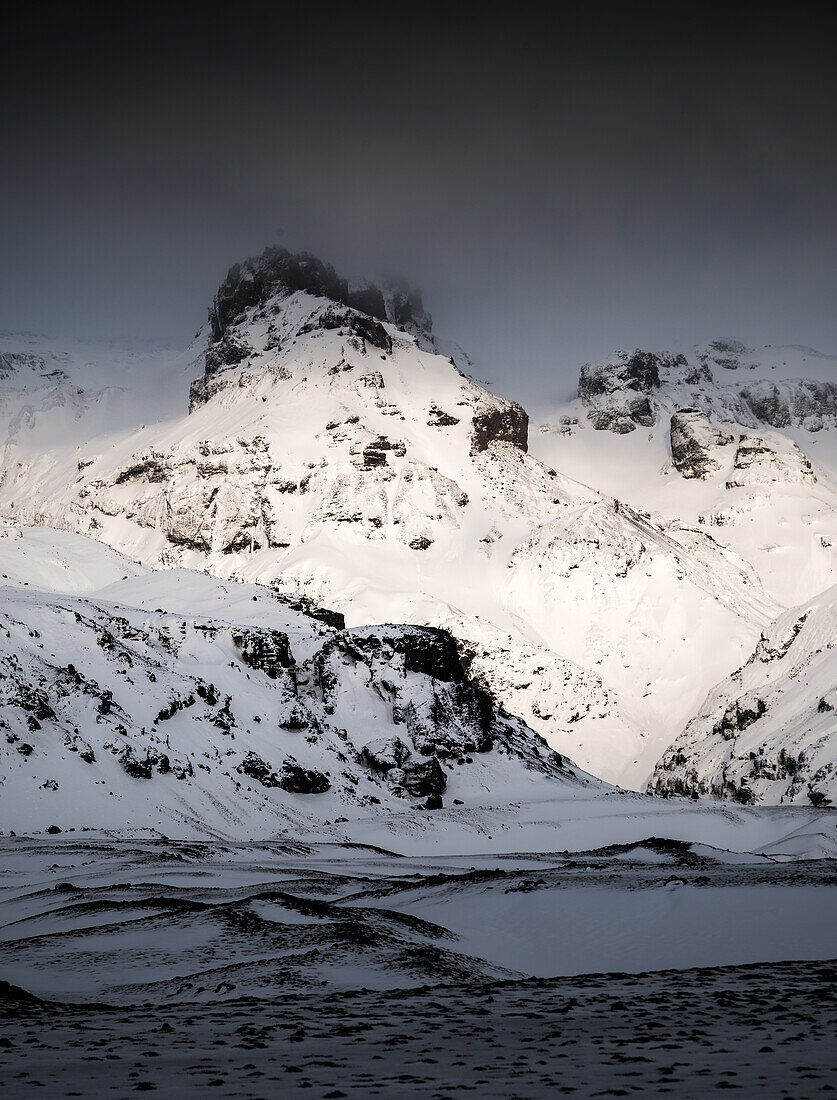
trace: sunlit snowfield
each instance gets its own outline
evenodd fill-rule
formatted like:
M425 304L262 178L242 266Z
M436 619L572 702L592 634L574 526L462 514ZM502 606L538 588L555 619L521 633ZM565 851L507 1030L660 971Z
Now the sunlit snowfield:
M698 1096L724 1087L767 1096L813 1096L833 1089L837 1023L833 965L837 902L833 859L779 860L659 839L583 852L413 857L359 844L175 842L3 838L0 886L0 973L4 979L0 1087L3 1095L100 1096L147 1090L176 1095L437 1096L472 1090L482 1096L621 1095L643 1092Z

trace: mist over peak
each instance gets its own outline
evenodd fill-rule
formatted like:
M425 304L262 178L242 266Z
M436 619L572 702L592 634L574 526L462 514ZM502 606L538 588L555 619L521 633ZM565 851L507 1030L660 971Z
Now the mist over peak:
M233 261L257 253L272 241L325 258L341 273L404 271L422 290L437 333L460 342L499 388L522 400L553 399L571 392L580 365L622 347L688 346L731 331L749 345L806 343L832 353L837 347L833 302L837 293L834 122L835 74L826 36L813 17L790 16L779 24L744 7L716 22L697 13L662 19L657 11L540 17L537 22L450 12L443 22L377 9L366 19L335 10L315 25L304 13L272 15L220 29L188 7L170 15L164 36L152 27L101 24L81 12L50 25L16 12L6 30L9 85L18 100L3 122L4 171L0 209L0 326L98 339L119 334L185 343L205 316L205 307Z

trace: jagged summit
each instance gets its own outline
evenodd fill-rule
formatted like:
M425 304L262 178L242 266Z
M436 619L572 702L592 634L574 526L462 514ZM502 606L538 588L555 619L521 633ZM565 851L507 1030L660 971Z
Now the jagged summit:
M230 326L241 320L247 309L264 305L273 297L303 291L315 297L323 297L379 320L397 325L407 331L419 328L429 337L432 325L431 318L424 309L419 291L409 287L404 280L395 280L381 286L370 283L352 286L349 280L339 276L333 266L306 252L293 253L279 246L270 246L257 256L233 265L216 293L209 315L212 341L222 340Z

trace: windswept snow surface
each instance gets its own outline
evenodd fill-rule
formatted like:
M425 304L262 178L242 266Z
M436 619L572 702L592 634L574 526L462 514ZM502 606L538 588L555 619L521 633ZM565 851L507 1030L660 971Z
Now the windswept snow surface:
M617 1094L627 1090L692 1097L724 1087L742 1087L748 1095L816 1096L830 1085L835 1024L834 966L815 960L834 956L837 915L833 860L780 862L656 839L579 852L406 857L355 843L280 841L249 844L75 838L3 838L0 886L0 1008L5 1042L0 1046L0 1093L99 1097L146 1089L167 1096L358 1096L449 1095L467 1089L488 1097Z
M322 988L393 987L472 980L677 968L830 957L834 953L837 906L834 860L781 861L754 854L734 856L709 846L654 838L567 853L535 852L408 856L354 842L268 841L253 844L76 838L0 839L5 872L0 890L0 957L4 978L33 992L69 1000L120 1003L231 1000L301 983ZM99 953L95 967L85 961L89 951Z

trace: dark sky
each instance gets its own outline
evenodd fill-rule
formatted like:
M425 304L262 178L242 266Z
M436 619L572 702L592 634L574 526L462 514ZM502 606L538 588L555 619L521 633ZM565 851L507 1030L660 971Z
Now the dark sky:
M782 20L769 18L767 4L730 6L735 14L714 18L707 7L684 19L670 7L595 5L591 17L540 14L539 5L509 5L497 17L453 16L416 3L330 13L328 6L298 5L297 15L266 18L239 6L139 11L136 23L104 24L74 10L4 26L0 196L0 328L187 342L202 322L213 291L231 263L273 242L316 252L346 274L404 273L422 288L439 332L461 342L500 389L525 399L568 391L581 363L622 346L666 347L728 334L753 343L805 343L837 353L837 84L833 35L810 4Z

